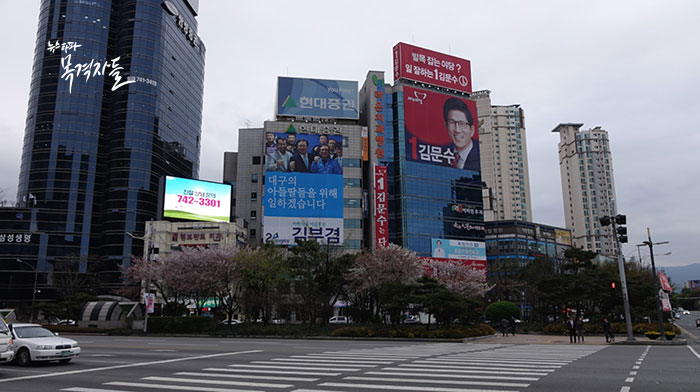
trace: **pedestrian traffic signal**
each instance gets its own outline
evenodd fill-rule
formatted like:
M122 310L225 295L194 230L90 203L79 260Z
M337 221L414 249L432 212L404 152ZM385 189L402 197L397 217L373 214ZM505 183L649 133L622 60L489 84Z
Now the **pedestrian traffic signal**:
M621 214L619 214L615 216L615 223L617 223L619 225L625 225L626 223L626 216Z
M615 282L611 282L611 284L610 284L612 289L615 289L616 288L616 284Z
M621 226L616 228L617 236L618 234L618 239L620 243L627 243L628 241L627 232L627 228L623 226Z
M601 226L607 226L611 224L611 218L608 216L603 216L599 218L599 219Z

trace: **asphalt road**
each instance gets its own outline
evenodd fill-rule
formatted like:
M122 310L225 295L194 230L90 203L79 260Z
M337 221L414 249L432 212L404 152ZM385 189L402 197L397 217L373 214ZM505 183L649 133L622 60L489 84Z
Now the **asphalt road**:
M414 391L437 392L479 391L618 391L622 392L661 391L699 391L700 354L697 345L664 347L654 346L578 345L537 345L482 343L433 343L378 341L251 339L225 339L219 338L71 336L82 344L82 356L67 365L37 364L24 368L8 365L0 366L0 391L68 391L72 392L165 391L233 392L238 391ZM686 316L678 323L697 335L694 325L696 315Z

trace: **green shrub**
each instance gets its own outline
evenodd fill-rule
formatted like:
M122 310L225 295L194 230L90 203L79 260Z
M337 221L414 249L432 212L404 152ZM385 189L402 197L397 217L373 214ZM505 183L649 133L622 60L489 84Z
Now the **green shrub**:
M514 303L507 301L499 301L491 304L486 308L485 313L485 317L489 320L494 322L498 322L502 319L509 319L512 317L519 317L520 311L518 307Z
M551 334L564 334L568 333L568 329L566 325L563 323L554 322L556 323L551 323L544 326L543 331L544 333Z
M365 326L359 327L354 326L350 327L342 327L334 330L331 334L331 336L338 337L371 337L376 335L373 329L368 327L363 327Z

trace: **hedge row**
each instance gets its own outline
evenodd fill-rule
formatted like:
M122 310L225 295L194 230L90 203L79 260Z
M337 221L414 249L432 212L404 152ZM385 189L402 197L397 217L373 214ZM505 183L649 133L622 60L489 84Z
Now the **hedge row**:
M206 333L214 331L217 326L217 320L210 317L150 317L148 320L148 331L151 333Z
M349 326L339 328L332 332L331 336L340 337L376 337L409 338L458 339L470 337L483 336L495 334L497 332L491 327L484 324L480 324L473 326L455 326L429 330L422 326L418 326L398 328L389 325L365 326Z
M563 323L549 323L543 329L543 333L554 334L568 334L568 327ZM648 331L657 331L659 330L657 322L653 324L643 323L638 323L632 325L633 332L634 334L641 335ZM586 323L584 326L584 333L591 334L603 334L602 323ZM623 335L627 333L626 323L611 323L611 326L615 334ZM680 329L674 325L667 323L663 325L666 331L673 331L680 335Z

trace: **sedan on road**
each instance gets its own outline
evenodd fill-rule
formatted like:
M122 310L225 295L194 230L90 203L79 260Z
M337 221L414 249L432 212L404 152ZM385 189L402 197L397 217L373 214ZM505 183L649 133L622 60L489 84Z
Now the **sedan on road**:
M4 320L0 316L0 363L12 361L14 357L13 345L13 341L8 327Z
M15 359L15 363L21 366L27 366L33 361L50 361L57 360L62 363L67 363L80 355L81 349L77 341L67 338L58 336L40 325L34 324L21 324L9 324L13 339Z

